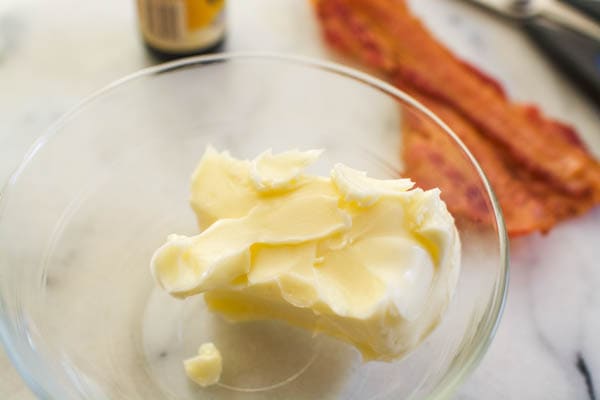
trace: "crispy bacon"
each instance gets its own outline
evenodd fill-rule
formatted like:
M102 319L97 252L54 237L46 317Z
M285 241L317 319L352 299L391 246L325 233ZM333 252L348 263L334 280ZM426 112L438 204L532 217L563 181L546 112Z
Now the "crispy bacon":
M491 140L480 134L477 129L462 116L450 107L442 103L405 88L405 90L445 121L469 149L481 165L493 187L503 210L505 220L511 236L518 236L537 231L546 232L560 220L585 212L595 204L591 196L571 196L557 190L525 169L515 164L513 160L497 150L497 145ZM459 148L432 123L427 123L405 112L403 122L403 158L407 166L405 173L426 188L437 186L441 188L444 197L454 213L474 219L483 220L490 215L481 198L471 198L481 193L477 191L479 179L470 168Z
M489 205L482 207L484 200L472 196L482 196L480 180L457 145L434 124L416 121L416 118L408 118L405 112L403 131L403 158L407 166L405 173L427 188L438 186L442 191L445 200L454 213L474 219L483 220L490 216ZM524 182L515 178L513 169L496 150L494 143L479 134L471 124L451 108L441 102L423 97L417 93L408 91L449 125L477 159L493 186L503 189L495 192L501 205L511 204L503 207L505 220L513 236L529 233L532 229L546 231L551 227L555 220L546 211L544 203L530 192ZM437 154L437 164L444 164L439 166L429 160L433 154ZM441 174L436 177L431 175L437 170ZM420 150L415 152L417 146Z
M511 103L498 82L455 56L434 38L419 20L411 14L403 0L315 0L315 5L326 38L331 45L417 98L429 107L457 133L481 164L498 196L511 235L526 234L535 231L546 231L559 221L584 212L600 202L600 164L592 158L572 128L542 115L536 107ZM466 164L461 161L456 146L440 135L431 134L434 127L410 117L404 120L404 156L408 173L420 184L441 186L451 210L475 219L481 218L486 212L482 207L482 200L473 194L477 177L468 175ZM436 178L430 175L437 170L440 175Z

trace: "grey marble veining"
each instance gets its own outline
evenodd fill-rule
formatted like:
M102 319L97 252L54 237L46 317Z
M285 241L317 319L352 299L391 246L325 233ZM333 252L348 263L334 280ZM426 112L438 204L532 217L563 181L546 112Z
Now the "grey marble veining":
M546 236L537 235L513 241L511 283L504 317L492 346L480 366L459 391L456 399L468 400L483 399L597 399L600 395L600 270L600 208L562 225ZM108 0L99 2L24 0L3 0L0 4L0 182L4 182L32 143L53 120L98 88L123 75L152 64L138 39L133 1ZM538 103L545 112L574 125L596 155L600 155L600 112L566 80L532 43L513 25L459 0L413 0L412 4L425 21L454 51L499 79L513 98ZM229 49L278 51L336 59L322 46L315 21L305 0L230 0ZM25 400L33 398L5 357L0 355L0 399Z

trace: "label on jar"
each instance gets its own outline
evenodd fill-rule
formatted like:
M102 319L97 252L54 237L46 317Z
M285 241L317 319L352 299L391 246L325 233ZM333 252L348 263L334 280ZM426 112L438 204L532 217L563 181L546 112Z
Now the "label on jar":
M215 44L223 37L225 28L224 13L224 0L138 0L138 9L141 31L146 41L152 46L166 52L191 52L201 49L210 47Z

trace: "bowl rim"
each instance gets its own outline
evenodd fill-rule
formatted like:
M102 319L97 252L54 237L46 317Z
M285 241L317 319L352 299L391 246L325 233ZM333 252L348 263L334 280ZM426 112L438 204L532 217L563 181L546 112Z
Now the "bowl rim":
M458 144L461 150L475 168L491 201L497 231L501 271L483 324L479 325L477 334L479 338L476 345L453 374L447 374L429 396L430 399L444 399L450 397L481 362L497 331L505 307L509 278L509 242L504 220L498 200L482 168L464 143L439 117L418 101L403 91L380 79L361 71L333 62L305 56L286 53L251 51L253 52L227 52L189 57L144 68L116 80L84 98L50 125L30 147L15 170L0 190L0 223L11 187L17 183L19 177L27 167L29 163L44 146L50 140L58 133L61 127L90 103L116 88L141 78L190 67L219 62L254 59L287 62L305 67L318 69L348 78L374 88L407 104L427 116ZM0 291L0 339L12 364L28 386L34 393L42 398L49 398L49 394L38 380L29 374L17 351L12 345L9 332L10 324L6 317L4 302Z

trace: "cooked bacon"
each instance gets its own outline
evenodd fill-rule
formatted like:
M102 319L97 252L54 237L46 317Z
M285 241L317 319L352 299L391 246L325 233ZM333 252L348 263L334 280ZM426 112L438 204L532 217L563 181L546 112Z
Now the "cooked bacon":
M416 96L446 122L466 144L481 164L498 196L511 236L538 231L545 232L560 220L584 212L600 201L600 164L592 158L572 128L542 115L536 107L511 103L498 82L455 56L434 38L419 20L411 14L403 0L314 0L326 39L335 47L402 89ZM421 184L441 186L451 209L476 220L487 213L482 208L482 199L468 197L477 177L468 175L466 165L454 145L431 133L433 127L409 117L404 124L404 155L408 173ZM433 164L441 176L431 177Z
M362 54L362 61L376 68L383 66L391 81L408 82L418 90L432 97L437 98L450 105L467 118L485 134L504 146L507 152L534 173L546 179L559 190L576 195L583 194L595 186L600 187L600 170L585 152L571 146L567 152L562 147L567 141L560 137L546 135L541 124L533 123L522 111L522 106L510 103L493 79L481 73L473 73L473 68L468 66L435 40L419 20L410 14L403 0L320 0L322 20L337 20L336 24L347 24L336 32L346 29L354 37L344 41L362 47L353 50L353 54ZM596 194L600 199L600 189L596 188ZM333 4L331 11L326 4ZM324 24L326 30L331 28Z
M440 187L443 197L455 215L467 216L471 219L483 221L490 216L490 206L482 199L481 180L473 169L459 147L434 124L409 117L405 111L403 121L403 158L407 166L405 173L425 188ZM495 193L501 205L510 204L510 207L503 207L505 221L513 236L524 234L535 230L546 231L552 226L554 219L547 212L543 202L530 192L523 181L515 179L511 166L505 162L495 149L494 143L479 134L477 129L451 108L438 101L429 99L410 91L409 92L444 121L466 145L478 161L494 188L503 188ZM434 171L439 171L437 177L433 176Z
M545 232L558 222L566 218L583 213L593 206L594 202L591 196L570 196L558 191L523 168L516 166L510 158L497 151L496 144L479 133L473 125L450 107L438 101L424 96L407 88L403 89L410 94L440 117L457 135L469 149L478 161L488 178L502 207L506 224L512 237L538 231ZM407 166L405 173L425 188L440 187L445 200L455 215L465 216L483 222L489 214L489 206L481 199L480 180L471 168L458 146L435 125L416 117L405 111L403 121L403 158Z

